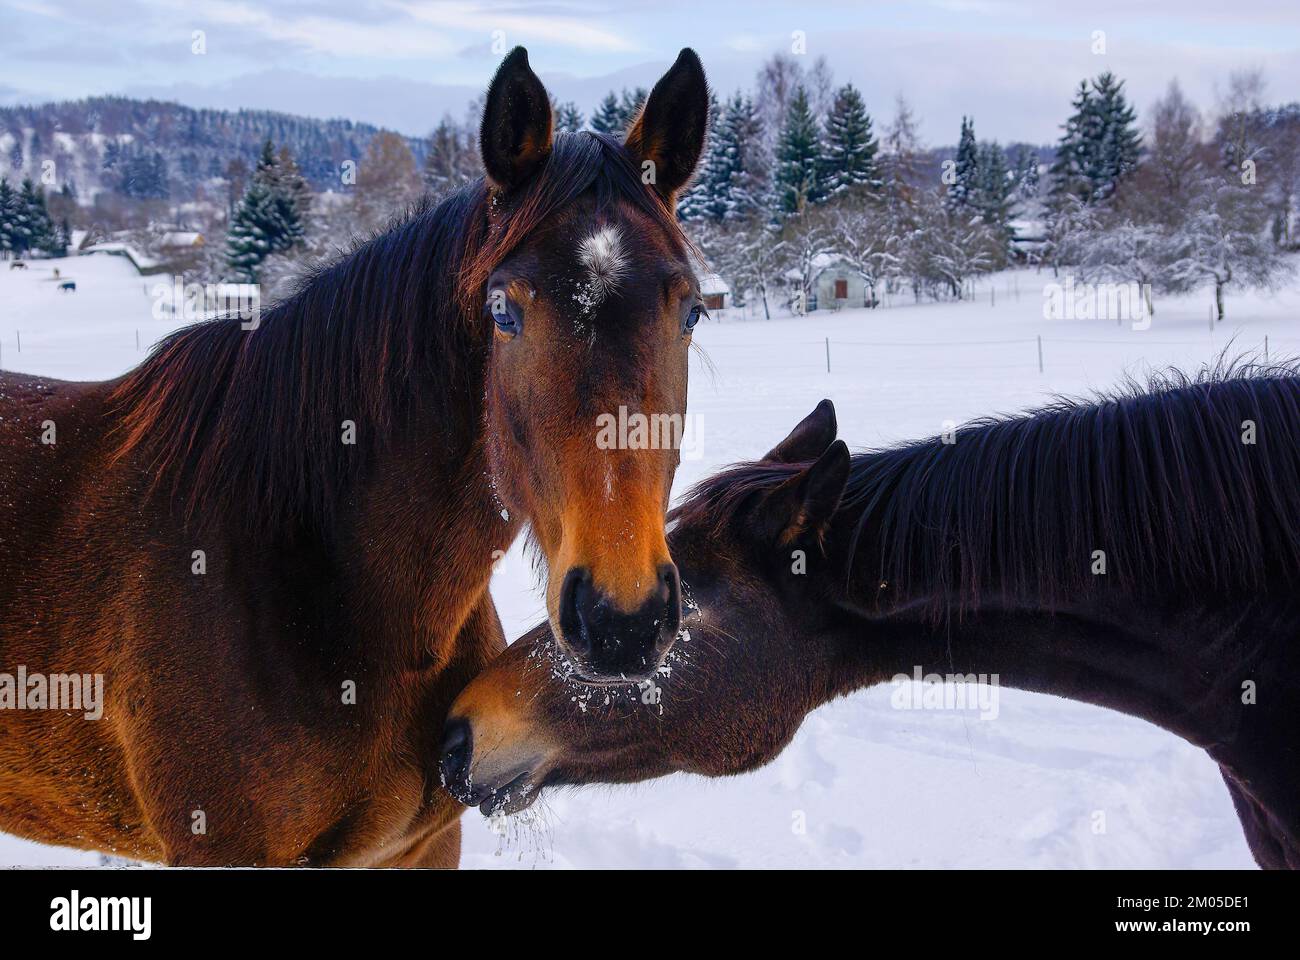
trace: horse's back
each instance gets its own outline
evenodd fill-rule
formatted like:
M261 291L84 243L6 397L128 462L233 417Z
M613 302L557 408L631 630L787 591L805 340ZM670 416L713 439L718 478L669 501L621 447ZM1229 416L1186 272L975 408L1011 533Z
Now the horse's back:
M50 576L53 571L45 569L68 518L89 507L87 493L102 494L107 457L112 440L104 418L105 398L112 385L101 383L78 383L4 372L0 374L0 627L8 625L9 608L16 595L40 576Z

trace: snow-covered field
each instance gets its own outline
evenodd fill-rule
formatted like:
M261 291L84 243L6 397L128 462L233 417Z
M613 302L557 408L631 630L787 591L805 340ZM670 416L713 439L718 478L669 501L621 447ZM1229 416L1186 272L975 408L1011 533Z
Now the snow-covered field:
M633 787L593 788L550 794L498 836L476 812L466 814L463 865L470 867L632 866L1125 867L1245 867L1254 865L1215 766L1196 749L1143 722L1068 701L1003 689L997 719L981 720L977 713L890 710L887 689L854 695L812 713L788 751L766 769L742 777L713 781L683 775ZM1138 331L1109 320L1044 320L1042 289L1051 275L1018 270L985 279L970 302L917 305L900 298L887 308L746 321L733 316L702 322L695 338L709 360L693 359L689 409L701 426L701 458L681 464L677 491L727 463L760 455L824 396L835 400L843 436L858 449L940 432L946 422L1025 409L1057 393L1078 394L1152 367L1197 365L1216 355L1235 337L1234 350L1259 350L1267 334L1272 356L1300 354L1300 284L1273 296L1229 295L1226 320L1211 332L1208 294L1158 301L1150 330ZM0 268L0 367L64 378L98 379L122 374L172 322L152 319L151 284L117 257L35 262L25 274ZM508 635L518 635L544 617L529 565L515 548L492 584ZM97 855L43 847L0 835L0 864L97 863ZM59 294L48 279L53 266L79 286L76 294ZM1092 830L1098 811L1105 813L1105 833ZM1044 372L1039 373L1037 337L1042 335Z

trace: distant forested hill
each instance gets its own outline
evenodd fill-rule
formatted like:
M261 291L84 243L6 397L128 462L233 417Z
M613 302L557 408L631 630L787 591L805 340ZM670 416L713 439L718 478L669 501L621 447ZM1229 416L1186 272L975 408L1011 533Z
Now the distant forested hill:
M82 197L106 190L135 198L182 200L193 196L200 184L225 177L232 160L252 170L265 139L289 148L307 179L317 191L338 187L342 162L360 160L379 127L347 120L323 120L261 110L230 111L192 108L170 102L112 97L97 97L76 101L0 108L0 175L15 180L40 177L43 161L53 160L55 188L68 184ZM425 138L405 138L418 163L423 163L429 144Z

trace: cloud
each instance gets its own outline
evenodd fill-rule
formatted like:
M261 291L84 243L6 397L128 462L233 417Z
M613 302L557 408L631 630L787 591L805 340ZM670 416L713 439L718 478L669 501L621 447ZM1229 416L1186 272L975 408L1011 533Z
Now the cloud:
M142 87L217 106L258 106L375 121L412 133L425 132L446 109L459 116L468 98L481 92L505 48L526 42L538 70L559 100L573 99L587 113L608 90L653 84L685 41L697 45L715 90L752 89L756 70L769 54L788 51L793 26L807 34L809 59L825 54L838 82L852 81L861 89L879 126L889 121L896 92L905 94L921 116L922 134L931 143L953 143L963 114L976 115L978 137L1053 142L1079 79L1109 68L1118 73L1141 115L1175 74L1203 111L1214 107L1214 88L1234 69L1257 64L1266 69L1272 101L1294 98L1300 82L1296 0L1259 0L1238 10L1207 0L1138 5L1129 0L1092 0L1088 7L1016 6L1018 0L944 0L866 7L858 0L770 5L741 0L538 0L114 0L1 0L0 83L69 98ZM189 56L193 29L207 30L207 57ZM1107 56L1091 54L1091 32L1107 31ZM279 85L263 72L272 64L285 72Z
M635 45L619 34L593 22L594 17L576 15L571 8L537 13L481 0L438 0L358 0L354 2L282 6L239 0L143 0L156 10L165 13L176 27L203 28L222 27L245 32L246 36L272 40L311 54L356 60L365 58L418 60L438 56L455 56L480 41L487 49L499 30L510 46L519 41L545 41L568 49L619 53L636 49ZM11 0L22 3L37 3L41 0Z
M173 12L193 27L201 29L212 24L245 31L259 37L290 45L309 53L351 58L398 58L417 59L454 53L455 45L444 32L392 18L385 21L374 19L361 20L330 13L314 13L307 15L275 15L269 9L238 0L150 0L155 4Z
M444 29L456 29L480 33L486 39L492 37L495 31L502 31L507 47L530 40L547 41L558 46L587 51L616 53L636 51L639 46L618 33L593 24L595 17L590 11L586 17L564 14L524 13L516 8L477 2L443 2L432 0L394 0L391 5L402 10L415 20ZM607 22L613 18L609 12L600 16Z
M734 51L748 53L762 51L766 45L758 36L748 33L733 35L724 39L725 46Z
M72 19L66 12L48 3L37 0L4 0L3 6L19 12L27 13L47 18L68 21Z

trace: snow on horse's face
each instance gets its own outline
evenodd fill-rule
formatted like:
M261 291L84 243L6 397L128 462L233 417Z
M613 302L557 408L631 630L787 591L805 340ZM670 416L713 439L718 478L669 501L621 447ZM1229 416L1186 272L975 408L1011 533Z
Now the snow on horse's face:
M688 355L692 329L700 314L699 288L674 214L675 194L688 180L701 150L707 116L707 89L698 60L687 50L656 86L623 143L587 133L552 136L549 98L519 51L506 59L489 92L482 129L484 164L494 191L492 225L505 252L486 278L482 322L494 325L487 386L488 451L503 508L531 517L533 535L548 565L547 605L551 627L583 678L596 682L648 676L656 669L676 636L680 620L679 579L664 539L664 521L686 407ZM631 417L670 429L639 432L609 428ZM518 238L510 237L511 218L537 220L541 222Z

